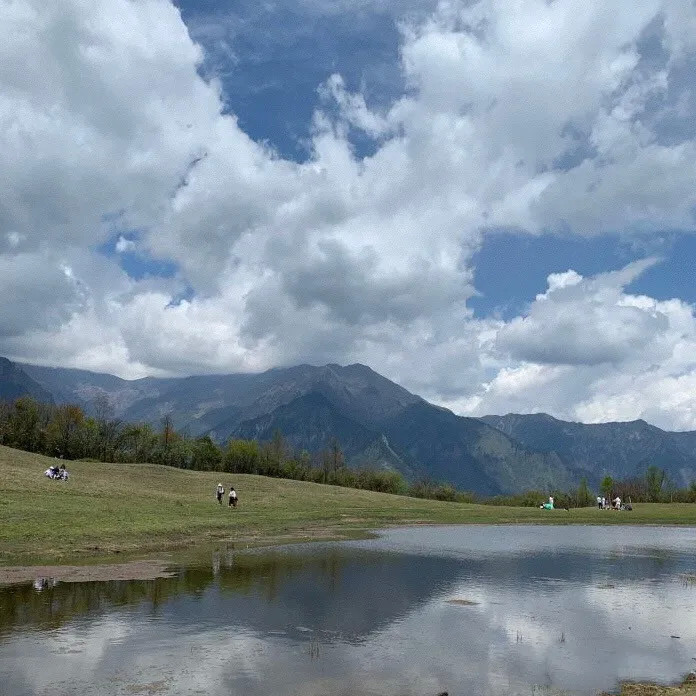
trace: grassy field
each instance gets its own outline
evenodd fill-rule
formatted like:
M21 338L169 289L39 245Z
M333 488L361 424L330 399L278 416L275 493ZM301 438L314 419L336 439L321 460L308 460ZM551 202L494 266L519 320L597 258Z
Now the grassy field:
M255 476L185 471L161 466L67 462L71 477L68 483L52 481L43 476L44 470L56 460L0 446L0 564L50 562L130 551L153 551L223 539L251 544L353 536L372 529L395 524L436 523L506 523L665 524L696 525L696 505L635 505L633 512L626 513L589 509L544 511L532 508L497 507L423 500L296 481ZM236 510L216 504L213 491L220 480L227 489L232 483L240 494L240 505Z

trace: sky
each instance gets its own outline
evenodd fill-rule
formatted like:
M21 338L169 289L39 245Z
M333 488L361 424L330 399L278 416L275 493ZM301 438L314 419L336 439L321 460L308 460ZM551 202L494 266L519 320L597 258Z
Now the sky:
M0 5L0 354L19 361L96 370L128 377L257 371L302 363L363 363L419 394L462 415L544 411L560 418L590 422L641 418L666 429L696 429L696 2L692 0L274 0L11 0Z

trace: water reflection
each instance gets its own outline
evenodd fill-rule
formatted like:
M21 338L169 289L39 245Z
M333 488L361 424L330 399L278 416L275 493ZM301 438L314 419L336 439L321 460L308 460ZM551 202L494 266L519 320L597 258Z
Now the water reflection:
M681 576L694 572L694 530L654 529L637 533L597 528L487 528L470 529L434 528L394 531L379 540L254 554L215 552L206 564L178 567L176 577L137 582L61 583L36 590L31 585L0 589L0 683L10 696L42 694L180 693L247 694L430 696L447 689L450 694L522 694L558 692L591 693L614 686L620 678L676 679L696 664L696 587ZM451 604L451 598L470 602Z

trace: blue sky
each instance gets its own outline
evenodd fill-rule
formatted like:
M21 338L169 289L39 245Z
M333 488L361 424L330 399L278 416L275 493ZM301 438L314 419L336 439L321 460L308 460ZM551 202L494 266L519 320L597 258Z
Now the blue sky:
M463 414L538 412L589 422L642 418L664 427L696 429L696 185L696 7L692 0L446 0L282 0L219 2L209 0L18 0L0 5L0 120L0 293L0 354L23 361L79 367L131 377L256 371L302 363L364 363L415 392Z
M399 11L422 13L429 3L396 3L391 12L369 3L308 3L283 1L266 3L247 0L236 2L194 1L176 3L194 39L206 47L207 56L201 72L220 78L224 87L226 108L236 114L243 129L256 140L267 141L283 156L301 160L306 159L313 112L319 104L318 88L332 73L340 73L350 89L362 88L370 105L386 105L401 94L403 83L399 62L400 35L396 21ZM355 146L361 150L359 136Z
M609 235L596 238L566 237L552 235L530 236L501 232L489 237L474 258L476 288L482 295L471 298L470 303L477 315L482 317L494 311L507 319L520 313L526 304L532 302L551 273L572 269L585 276L622 268L629 262L649 256L656 256L660 259L626 288L630 291L663 300L679 298L696 305L696 240L692 234L667 234L657 239L653 238L647 242L623 239L617 235Z

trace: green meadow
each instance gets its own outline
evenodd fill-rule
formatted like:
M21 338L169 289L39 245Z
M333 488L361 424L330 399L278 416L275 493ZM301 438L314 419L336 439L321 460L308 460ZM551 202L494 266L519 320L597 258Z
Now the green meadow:
M431 523L446 524L512 524L516 523L696 525L696 504L636 504L632 512L603 511L592 508L546 511L533 508L506 507L434 501L312 483L250 475L190 471L155 465L66 462L71 476L68 483L46 479L43 471L57 460L0 446L0 564L57 562L122 553L147 553L224 540L242 545L257 545L323 539L355 537L384 526ZM222 482L226 490L233 484L240 495L240 504L235 510L217 503L214 494L217 483Z

